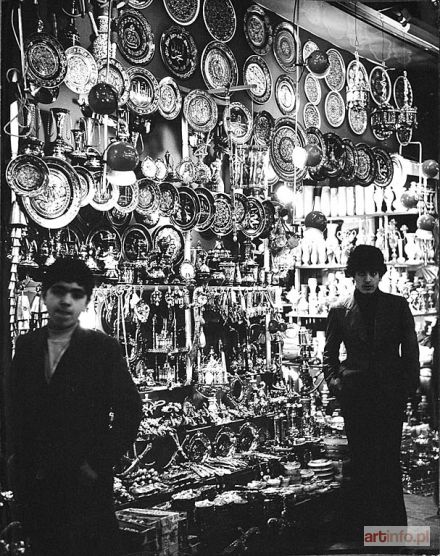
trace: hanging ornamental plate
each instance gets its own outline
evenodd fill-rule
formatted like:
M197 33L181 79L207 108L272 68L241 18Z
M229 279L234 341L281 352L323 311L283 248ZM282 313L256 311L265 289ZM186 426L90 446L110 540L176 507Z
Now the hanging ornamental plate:
M132 8L140 10L144 9L150 6L153 0L128 0L128 5Z
M389 153L383 149L379 147L373 147L372 150L376 163L375 165L374 184L382 188L389 186L392 181L394 172L394 168L393 161Z
M140 214L135 210L134 214L136 222L140 223L144 225L148 228L155 228L160 220L160 213L158 209L153 212L145 214Z
M42 193L49 183L49 168L42 158L36 156L31 154L21 154L10 161L6 169L6 180L11 188L16 194L30 197L34 197Z
M67 87L72 91L80 95L87 94L93 86L97 83L98 77L98 66L92 54L84 48L80 46L71 46L65 51L67 60L67 71L64 80Z
M195 230L199 232L205 232L210 228L214 218L215 207L214 204L214 197L212 193L207 189L203 187L198 187L195 191L199 199L200 209L196 226L195 225Z
M382 121L383 121L383 112L379 116L378 112L382 109L380 108L375 109L371 112L370 119L370 126L373 134L376 139L380 141L383 141L387 139L392 135L393 131L392 129L384 129ZM392 114L392 112L389 113Z
M136 114L141 115L148 115L154 113L158 109L159 101L159 85L156 79L152 73L144 68L140 67L130 67L127 72L130 79L129 97L127 103L129 109Z
M94 173L95 187L94 194L89 203L91 207L100 212L105 212L115 207L118 200L120 191L119 186L106 181L105 187L101 182L102 178L101 172Z
M354 109L350 107L348 109L348 122L351 129L356 135L362 135L366 131L367 127L368 120L367 109Z
M119 51L126 60L135 65L150 63L155 51L154 36L149 23L145 16L140 11L132 9L124 9L121 13L116 22L117 43Z
M285 116L293 113L299 109L299 97L296 93L296 86L292 78L286 74L282 74L277 79L275 86L275 96L277 104L280 110Z
M320 81L312 74L310 73L306 75L304 82L304 90L307 100L313 104L318 105L321 99L321 88Z
M195 71L198 64L198 53L196 45L191 34L181 27L177 26L173 26L163 32L160 41L160 48L162 59L165 65L173 74L182 79L188 79Z
M36 86L40 87L53 88L59 86L65 78L67 71L67 58L63 48L57 39L45 33L37 32L30 35L25 41L25 70L28 77Z
M391 80L386 69L381 66L376 66L371 70L369 78L369 82L370 92L372 98L375 103L380 106L384 104L388 104L390 100L392 92Z
M358 163L356 169L356 184L360 185L365 187L373 183L374 178L376 169L376 160L374 155L370 147L365 144L361 143L356 146L356 150L358 155Z
M342 173L338 179L341 185L349 186L354 184L356 176L356 170L358 163L358 154L355 146L350 139L344 138L342 141L344 146L345 152L345 163L343 168Z
M147 178L143 178L138 181L139 193L139 198L137 208L136 206L135 211L142 215L147 215L154 212L158 210L160 201L160 192L157 184L156 184L151 180Z
M238 69L236 60L234 54L228 46L218 41L212 41L206 45L201 57L201 72L206 85L210 89L225 89L238 84ZM227 91L222 92L212 92L212 94L218 97L223 98L227 95Z
M245 62L243 70L243 79L245 85L251 87L247 92L251 98L258 104L262 104L268 101L271 95L272 89L272 77L268 66L263 58L257 55L251 55Z
M407 128L403 127L396 130L396 137L399 143L404 146L408 145L411 141L412 137L412 132L413 134L412 128Z
M223 427L217 434L214 440L213 444L215 455L221 457L229 457L234 453L236 444L236 438L231 428L229 427Z
M156 176L157 169L155 161L149 156L146 156L142 161L140 165L140 168L143 176L151 180L155 180Z
M157 250L168 258L173 265L178 264L183 257L184 249L184 239L182 233L175 226L165 225L156 229L153 234L153 249Z
M346 73L346 68L345 63L339 51L335 49L328 49L326 53L329 59L330 65L327 75L325 75L325 80L329 88L334 91L340 91L344 88Z
M140 224L132 224L124 232L121 239L122 247L122 255L125 260L129 262L135 262L140 259L139 255L150 252L152 247L152 242L150 234L147 228Z
M219 236L225 236L231 232L233 227L232 216L232 204L230 196L224 193L216 193L214 196L214 217L211 225L211 229L213 233Z
M155 179L159 182L161 182L165 180L168 174L167 166L166 166L165 162L162 158L158 158L155 162L156 168L156 172Z
M160 195L159 206L159 211L162 216L169 217L173 215L176 211L179 200L179 194L177 188L172 184L168 182L163 182L159 184Z
M183 108L184 114L190 126L197 132L208 132L212 130L217 123L218 117L218 112L217 105L213 98L206 92L198 89L194 89L184 98Z
M187 437L184 442L182 446L183 451L187 456L189 461L196 463L203 463L210 455L212 450L210 440L204 433L198 432L191 437Z
M109 221L111 225L119 228L125 226L129 221L132 216L128 213L123 213L118 210L114 207L106 212L106 217L108 221Z
M244 16L244 30L246 39L249 45L254 52L259 55L265 55L270 49L272 42L272 29L269 18L263 9L259 6L254 4L248 8Z
M251 136L252 132L252 116L248 109L240 102L234 102L229 105L229 110L226 106L223 113L223 123L225 131L230 135L232 142L238 144L242 144L247 142Z
M334 133L330 132L323 135L325 143L325 162L323 168L326 177L333 178L338 178L342 173L345 163L345 159L346 153L344 145L341 138Z
M98 82L104 82L112 86L117 92L119 106L125 105L129 99L130 87L130 78L128 72L120 62L115 59L111 59L109 65L109 70L107 76L107 64L106 62L101 65L98 70Z
M325 101L325 112L326 118L329 124L333 127L340 127L344 121L345 115L345 104L343 99L339 92L334 91L330 91L327 95Z
M270 144L272 132L275 124L275 121L272 115L268 112L263 110L262 112L256 113L254 117L253 132L253 136L257 145L266 146Z
M194 190L186 186L180 186L178 190L179 198L175 212L170 218L172 224L174 224L184 231L190 230L194 228L197 222L199 216L200 206L199 199Z
M406 103L410 106L414 105L413 104L413 92L411 84L408 79L405 75L400 75L402 76L398 76L394 83L393 89L393 93L394 101L398 109L401 109L404 105L406 99Z
M288 22L282 22L276 26L273 36L273 51L276 61L283 70L288 73L292 73L296 71L297 53L300 48L298 36L295 32L292 24Z
M246 214L241 230L245 236L252 239L259 237L265 228L266 222L266 214L262 202L256 198L250 196L246 198L247 202L247 207Z
M193 183L196 179L196 169L195 164L190 157L184 157L177 166L175 171L181 182L185 184L189 184Z
M353 59L348 65L346 73L347 88L350 90L362 90L368 92L369 90L369 79L367 71L364 65L359 60Z
M302 50L302 58L304 62L305 63L307 59L313 51L319 50L319 49L318 45L313 41L309 39L304 44Z
M258 446L259 442L259 437L258 432L255 426L250 423L244 423L239 430L237 441L237 447L238 451L243 452L255 450Z
M235 33L236 29L236 15L233 3L231 0L204 0L203 11L203 16L206 27L209 33L214 39L225 43L231 40Z
M39 225L45 228L54 229L60 228L66 226L75 218L79 211L81 199L81 185L77 174L71 165L59 158L53 157L46 157L44 160L49 170L49 178L48 182L40 194L33 197L23 196L22 200L26 211L30 218Z
M80 207L83 207L89 204L93 197L95 193L95 183L93 175L88 169L82 166L74 166L74 170L75 170L78 176L80 184L81 192L80 194L81 198L80 203Z
M180 90L175 80L171 77L167 76L162 79L159 83L158 90L158 106L160 114L167 120L173 120L179 115L182 105L182 99Z
M109 251L109 247L112 245L115 259L120 259L122 252L122 246L121 237L118 231L106 226L98 226L91 230L86 239L86 245L93 247L97 256L100 256Z
M304 106L303 113L303 119L305 127L311 127L321 128L321 117L318 108L313 104L309 102Z
M137 182L129 185L123 186L119 186L120 193L119 194L118 200L114 208L124 213L130 213L134 211L138 204L139 198L139 190Z
M233 215L235 226L237 231L242 230L246 222L246 218L248 213L248 197L241 193L234 193L233 198Z
M312 179L318 181L323 179L326 177L323 170L326 160L326 145L324 137L320 129L314 126L310 126L305 129L306 140L307 144L312 144L316 145L320 148L322 153L322 157L320 163L313 167L308 167L309 174Z
M270 157L274 170L280 178L292 182L296 174L296 180L301 180L304 176L306 172L305 168L301 169L295 166L292 160L292 155L294 147L304 147L306 143L305 134L300 124L293 118L287 116L277 119L272 136L270 148Z
M192 24L196 19L200 9L200 0L163 0L164 5L169 16L172 20L178 24L186 26Z

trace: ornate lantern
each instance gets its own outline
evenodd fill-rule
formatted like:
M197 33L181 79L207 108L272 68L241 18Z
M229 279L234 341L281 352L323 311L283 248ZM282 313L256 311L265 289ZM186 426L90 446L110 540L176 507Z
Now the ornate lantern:
M355 58L354 64L349 69L349 74L347 77L347 107L356 110L364 110L367 106L369 86L367 76L364 67L359 60L359 55L357 49L354 54Z

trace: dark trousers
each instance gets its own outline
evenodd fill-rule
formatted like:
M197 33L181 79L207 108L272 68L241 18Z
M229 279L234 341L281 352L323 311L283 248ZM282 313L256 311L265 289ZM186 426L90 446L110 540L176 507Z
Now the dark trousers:
M342 405L346 431L352 458L352 477L353 487L352 510L355 523L361 527L367 525L403 526L407 524L407 519L403 495L400 461L400 450L402 430L403 405L399 401L391 400L376 389L370 392L365 391L354 399L346 399Z

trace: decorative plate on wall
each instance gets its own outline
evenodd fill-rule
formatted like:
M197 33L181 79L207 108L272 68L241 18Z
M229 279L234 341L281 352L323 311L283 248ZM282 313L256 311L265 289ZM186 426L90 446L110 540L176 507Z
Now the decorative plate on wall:
M251 136L252 132L252 117L248 109L240 102L234 102L230 104L229 113L226 106L223 113L223 124L226 132L231 135L231 140L237 144L242 144L247 142Z
M128 0L128 5L133 8L141 10L148 7L152 2L154 0Z
M257 55L251 55L245 62L243 70L243 76L244 84L252 88L247 91L247 92L252 99L258 104L262 104L268 101L272 92L272 77L268 66L263 58Z
M345 161L346 153L344 145L341 138L334 133L328 132L323 135L325 143L325 161L323 169L327 177L332 178L336 178L341 175L345 165Z
M215 437L214 442L214 450L216 455L222 457L226 457L230 456L234 453L235 449L236 442L236 438L231 428L227 427L222 427Z
M39 32L35 32L28 37L25 41L25 52L26 72L29 79L37 86L42 87L53 88L59 86L65 78L67 71L67 58L64 49L57 39L46 33Z
M174 226L170 225L165 225L156 229L153 234L153 248L166 255L170 260L172 264L178 264L183 257L184 249L184 240L182 232Z
M326 118L329 124L333 127L340 127L344 121L345 115L345 104L343 99L339 92L335 91L330 91L327 95L325 101L325 112Z
M128 73L124 66L116 59L110 59L108 74L107 71L107 64L106 62L101 65L98 70L98 82L104 82L112 86L116 90L118 98L118 103L120 106L124 105L128 101L130 90L130 78Z
M238 85L238 69L236 60L234 54L228 46L219 41L212 41L206 45L201 57L201 69L203 78L208 88L213 89L225 88ZM223 92L211 93L218 97L224 98L227 93Z
M171 183L167 182L163 182L159 184L160 196L159 207L159 211L162 216L169 217L173 215L176 211L179 200L179 194L177 188Z
M132 224L124 232L121 239L122 249L122 255L124 259L130 262L138 261L141 250L146 253L150 252L152 247L152 240L149 232L147 228L141 224Z
M167 76L160 80L158 87L158 106L160 114L166 119L169 120L175 119L179 115L182 105L182 99L180 90L175 80L171 77Z
M380 106L385 103L389 103L391 97L392 91L391 81L387 71L384 67L380 66L376 66L371 70L369 78L369 82L370 92L372 98L374 102Z
M147 178L143 178L138 181L139 193L139 198L137 208L136 206L135 211L142 215L146 215L154 212L158 210L160 201L160 192L157 184L156 184L151 180Z
M311 178L318 181L325 178L323 171L324 165L326 161L326 145L324 137L320 129L314 126L310 126L305 129L306 140L307 144L315 144L320 148L322 152L322 156L321 161L317 166L308 168L309 173Z
M304 106L303 113L303 118L304 126L307 127L313 126L311 127L321 128L321 118L320 113L317 107L313 104L309 102Z
M369 79L367 71L365 67L361 62L354 59L348 65L346 73L347 86L352 89L355 85L356 77L358 80L358 87L369 91Z
M117 43L119 51L126 60L133 64L146 64L150 62L154 54L155 50L154 36L149 23L145 16L138 10L128 8L122 11L116 22Z
M273 131L270 148L270 158L274 169L278 176L282 179L290 181L294 179L295 175L297 180L301 180L304 176L306 172L305 168L301 169L295 166L292 160L292 155L293 149L297 146L304 147L306 143L305 134L301 125L293 118L285 116L276 120L275 126Z
M194 230L201 232L207 231L210 228L214 218L215 210L214 201L214 197L212 193L207 189L203 187L198 187L195 191L199 199L200 208L197 223Z
M304 44L302 50L302 58L304 62L305 63L307 59L313 51L319 50L319 49L318 45L313 41L309 39Z
M132 216L128 213L123 213L118 210L114 207L106 212L106 217L112 226L118 227L122 227L126 225L129 221Z
M277 104L281 112L286 115L290 115L299 109L299 95L296 94L296 86L292 78L286 74L282 74L277 79L275 86L275 96Z
M33 197L23 196L23 204L27 213L32 220L44 228L55 229L66 226L75 218L79 211L81 200L81 185L77 174L71 165L59 158L53 157L46 157L44 160L49 170L49 180L47 184L39 194Z
M244 194L238 193L234 193L233 198L233 212L236 228L238 230L242 230L245 225L248 212L248 198Z
M120 190L118 186L107 181L105 185L101 184L102 178L101 173L94 173L95 187L94 194L89 203L91 207L100 212L105 212L115 207L119 197Z
M393 160L388 152L383 149L379 147L373 147L372 149L374 157L376 162L374 178L374 183L378 186L384 188L390 185L392 181L394 173L394 167Z
M79 178L81 190L81 197L80 206L82 207L88 205L93 197L95 192L95 182L92 173L88 169L83 166L74 166L74 170L75 170Z
M183 157L180 161L176 167L175 171L181 182L188 185L194 182L196 178L197 172L195 164L193 160L189 157Z
M108 226L97 226L89 232L86 241L86 245L90 245L94 248L96 252L102 254L108 251L110 245L113 246L115 257L119 259L122 254L122 246L121 237L118 231L114 230Z
M297 55L298 50L300 51L299 39L292 24L288 22L281 22L275 29L273 37L273 50L276 61L285 72L291 73L296 71Z
M180 78L185 79L189 78L196 70L198 63L198 51L194 40L191 34L181 27L175 25L164 31L160 40L160 48L162 59L167 68L175 75Z
M130 79L130 84L129 97L127 103L128 108L136 114L141 115L148 115L153 113L158 109L159 97L159 86L157 80L151 72L141 67L130 67L127 72Z
M345 84L345 80L346 70L345 63L339 51L332 48L327 50L327 55L329 59L330 64L329 73L325 76L325 80L329 88L334 91L341 91Z
M209 33L214 39L225 43L231 40L235 33L236 27L236 15L233 3L231 0L204 0L203 11L203 16L206 27Z
M262 204L257 198L250 196L246 198L247 202L246 213L241 229L242 233L249 238L256 238L263 232L266 222L266 213Z
M271 136L275 123L273 116L268 112L263 110L263 111L256 113L254 117L253 134L255 141L257 145L266 146L270 145Z
M42 193L49 182L49 168L42 158L36 156L31 154L21 154L10 161L6 169L6 180L13 191L19 195L24 195L30 197L34 197Z
M200 0L163 0L164 5L168 14L172 20L179 24L184 26L192 24L197 18L200 8Z
M80 95L87 94L96 83L98 78L98 66L92 54L83 47L77 45L69 47L65 52L67 60L67 71L64 80L67 87L72 91Z
M366 131L367 127L368 120L367 109L354 109L350 107L348 110L348 122L350 127L353 132L358 135L362 135Z
M318 105L321 99L322 92L321 91L321 85L319 80L312 74L308 73L305 78L304 83L304 90L307 100L313 104Z
M225 236L231 232L233 223L232 220L232 205L230 196L225 193L216 193L214 196L214 216L211 227L212 232L219 236Z
M259 55L266 55L270 48L272 43L272 27L270 24L269 18L264 10L258 5L255 4L247 8L244 18L244 28L245 36L249 45L254 52Z
M217 105L213 98L206 92L198 89L194 89L185 97L183 105L183 110L188 123L195 131L202 132L208 132L212 130L217 123L218 117L218 112Z
M344 167L342 173L339 177L339 182L343 185L348 186L354 184L356 175L356 170L358 163L358 154L355 146L350 139L344 138L342 141L344 146L345 152L345 162Z
M207 459L210 455L212 450L211 443L208 437L204 433L198 432L190 437L185 438L184 442L182 447L184 452L187 456L189 461L197 463L201 463Z
M356 183L365 187L369 185L373 182L375 174L376 168L376 160L374 155L371 149L367 144L360 143L356 146L356 150L358 155L358 163L356 169Z
M395 80L393 88L393 95L395 103L398 109L402 108L405 103L405 88L406 90L406 96L409 106L412 106L413 102L413 92L411 84L406 75L401 75Z
M118 200L114 208L124 213L131 213L137 207L139 198L139 190L137 182L129 185L123 186L119 186L120 193L119 194Z
M186 231L193 229L197 223L199 215L200 207L199 199L194 190L186 186L180 186L178 190L179 198L175 212L170 218L171 222L179 227L181 230Z

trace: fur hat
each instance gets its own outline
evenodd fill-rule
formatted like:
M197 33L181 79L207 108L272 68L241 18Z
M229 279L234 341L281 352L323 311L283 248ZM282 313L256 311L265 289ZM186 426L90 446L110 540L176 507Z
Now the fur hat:
M382 276L386 273L387 269L382 252L376 247L368 245L357 245L349 255L345 272L347 277L354 277L355 273L361 271L376 271Z

